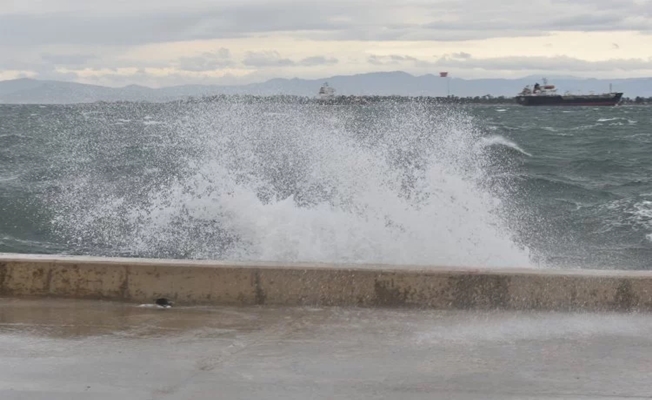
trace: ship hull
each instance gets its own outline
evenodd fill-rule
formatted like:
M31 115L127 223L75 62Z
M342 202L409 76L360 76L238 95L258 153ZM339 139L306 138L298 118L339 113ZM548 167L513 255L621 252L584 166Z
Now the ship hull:
M576 95L564 96L560 95L526 96L516 96L517 103L526 106L614 106L618 104L622 97L623 93L615 93L608 95L590 95L582 96Z

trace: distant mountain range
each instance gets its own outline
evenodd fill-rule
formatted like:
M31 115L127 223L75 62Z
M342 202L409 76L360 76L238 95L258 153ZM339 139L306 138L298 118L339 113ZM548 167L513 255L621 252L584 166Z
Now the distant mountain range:
M235 86L201 85L187 85L157 88L134 85L116 88L60 81L37 80L28 78L0 81L0 103L23 104L85 103L100 101L147 101L156 102L211 95L229 94L276 95L282 94L314 97L323 83L327 81L337 91L336 95L388 95L411 96L447 96L447 80L431 74L414 76L404 72L379 72L345 76L334 76L315 80L297 79L272 79L265 82ZM548 82L556 85L561 93L565 91L587 93L591 91L598 93L608 91L611 83L614 91L623 91L625 97L633 98L637 96L652 97L652 78L640 78L605 80L601 79L585 79L570 77L550 77ZM490 95L512 97L526 85L541 81L541 77L531 76L517 79L468 79L450 78L450 94L461 97Z

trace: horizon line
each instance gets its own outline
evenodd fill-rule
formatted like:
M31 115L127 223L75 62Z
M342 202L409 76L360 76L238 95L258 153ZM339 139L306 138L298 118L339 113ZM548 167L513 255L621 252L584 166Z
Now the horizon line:
M100 84L79 82L70 80L44 79L31 77L25 77L0 80L0 83L25 80L26 81L68 83L118 89L136 86L154 90L158 89L188 86L238 87L244 87L259 84L263 84L275 80L291 81L295 80L308 81L327 81L331 79L356 77L361 76L389 74L401 74L408 75L415 78L430 77L441 79L468 81L497 80L514 81L538 77L534 74L526 75L514 78L464 78L452 76L449 71L445 77L439 76L440 72L417 75L400 70L394 70L392 71L378 71L344 75L333 75L328 77L318 78L306 78L294 77L290 78L278 77L274 77L259 81L239 84L197 83L176 84L153 87L134 83L121 86L108 86ZM583 81L591 80L602 81L616 81L648 79L652 79L651 77L615 78L617 79L586 77L580 77L569 75L548 75L547 78L568 80L569 79ZM541 76L541 80L547 76Z

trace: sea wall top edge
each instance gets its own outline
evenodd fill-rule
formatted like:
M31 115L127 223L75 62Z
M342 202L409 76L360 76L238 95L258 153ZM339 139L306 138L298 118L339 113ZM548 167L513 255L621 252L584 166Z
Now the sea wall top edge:
M357 271L365 272L376 271L386 273L460 274L519 275L548 275L598 277L645 277L652 278L652 271L642 270L608 269L566 269L531 267L512 268L508 267L504 268L444 265L396 265L377 263L370 264L307 262L237 261L221 260L193 260L117 257L36 254L0 253L0 263L13 262L57 263L64 264L74 263L78 264L88 263L92 264L121 265L127 264L135 266L141 265L178 266L216 268L280 269L297 270L312 270Z

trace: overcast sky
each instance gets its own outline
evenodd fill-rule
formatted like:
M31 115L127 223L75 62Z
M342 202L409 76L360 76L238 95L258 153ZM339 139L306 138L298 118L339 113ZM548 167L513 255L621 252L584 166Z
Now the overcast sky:
M472 78L495 77L520 77L533 74L564 75L608 78L652 76L652 0L294 0L0 0L0 80L25 76L118 86L135 83L153 86L193 83L250 83L277 77L321 78L341 74L401 70L417 75L448 71L451 77Z

